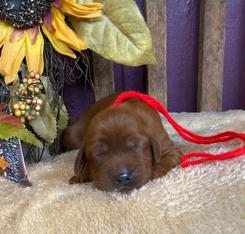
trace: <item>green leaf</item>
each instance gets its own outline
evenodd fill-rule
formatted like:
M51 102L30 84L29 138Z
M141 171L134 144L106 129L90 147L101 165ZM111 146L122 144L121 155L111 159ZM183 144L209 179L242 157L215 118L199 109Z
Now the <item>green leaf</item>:
M136 4L133 0L99 0L95 2L100 2L104 3L103 16L101 19L94 21L80 21L71 19L71 22L76 31L85 41L90 49L96 52L104 57L117 63L133 66L136 66L144 64L152 64L157 63L153 53L151 36L148 28ZM79 0L76 2L81 3L94 2L96 1L91 1Z
M54 97L55 93L52 87L52 85L49 79L49 77L43 76L40 77L42 84L43 84L45 93L48 101L51 107L52 107L52 106L54 103Z
M60 110L57 122L57 127L60 131L61 130L65 129L68 124L68 113L66 108L64 104L63 104L61 109Z
M36 146L41 148L43 146L41 142L30 132L27 129L23 128L17 128L10 124L0 122L0 139L5 140L7 140L13 137L16 137L21 140L25 142Z
M54 107L54 115L57 116L58 114L57 125L58 130L63 130L68 124L68 113L66 108L63 102L63 100L61 96L59 96L59 102L61 106L60 111L57 107L54 102L54 96L55 94L50 81L48 77L41 76L41 80L44 86L45 92L47 96L48 101L51 107L55 106ZM59 110L59 115L58 113Z
M41 111L40 110L40 115L35 118L35 119L30 121L29 123L32 127L35 132L41 137L47 141L51 143L53 142L55 138L57 133L56 120L54 112L53 112L45 95L42 94L42 98L44 101L44 105Z

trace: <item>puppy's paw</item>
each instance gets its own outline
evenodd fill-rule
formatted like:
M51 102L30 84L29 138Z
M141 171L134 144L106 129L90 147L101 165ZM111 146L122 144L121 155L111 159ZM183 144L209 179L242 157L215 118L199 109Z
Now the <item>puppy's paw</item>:
M80 181L79 177L78 177L76 175L72 176L69 180L69 184L73 184L80 183Z

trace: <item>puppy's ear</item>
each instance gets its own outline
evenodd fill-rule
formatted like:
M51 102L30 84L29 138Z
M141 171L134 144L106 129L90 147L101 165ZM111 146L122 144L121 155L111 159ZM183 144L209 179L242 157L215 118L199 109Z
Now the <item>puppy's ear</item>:
M153 164L159 163L160 161L160 145L156 139L152 137L150 139L152 153L153 159Z
M74 170L75 174L69 181L70 184L79 183L87 182L90 181L89 171L88 162L87 162L85 154L82 148L79 151L75 161Z
M153 178L157 178L162 176L164 175L170 170L180 163L180 158L182 154L180 151L168 136L168 135L164 134L160 134L150 138L151 145L153 158Z

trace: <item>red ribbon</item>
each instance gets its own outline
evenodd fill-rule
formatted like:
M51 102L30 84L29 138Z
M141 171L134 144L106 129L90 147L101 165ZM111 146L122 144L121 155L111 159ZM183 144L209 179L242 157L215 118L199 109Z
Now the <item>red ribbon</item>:
M240 133L232 131L227 131L223 132L210 136L201 136L194 133L184 128L180 125L171 117L166 109L162 104L155 99L147 95L133 91L129 91L123 93L119 95L112 105L114 107L120 104L120 103L129 99L136 98L140 99L148 105L164 115L169 122L175 129L181 137L190 142L198 144L209 144L221 142L226 142L237 138L245 142L245 133ZM230 151L225 153L218 154L214 154L202 152L193 152L185 154L181 158L181 166L184 168L193 165L200 164L204 162L218 160L225 160L233 158L240 156L245 155L245 145L235 150Z

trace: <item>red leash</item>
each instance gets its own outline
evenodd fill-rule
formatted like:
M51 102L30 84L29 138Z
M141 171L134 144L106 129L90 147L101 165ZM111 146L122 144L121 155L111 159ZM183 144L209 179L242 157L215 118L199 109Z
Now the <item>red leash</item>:
M183 138L188 141L193 143L200 144L209 144L221 142L226 142L237 138L245 142L245 133L240 133L232 131L227 131L211 136L201 136L194 133L184 128L180 125L169 115L168 111L164 108L162 104L153 98L147 95L140 93L132 91L121 93L114 102L112 106L116 106L120 104L120 103L129 99L136 98L140 99L153 108L164 115L165 117L175 129L179 134ZM181 166L184 168L193 165L199 164L208 161L221 160L225 160L233 158L240 156L245 155L245 143L244 146L232 151L224 153L218 154L213 154L201 152L193 152L185 154L181 158Z

